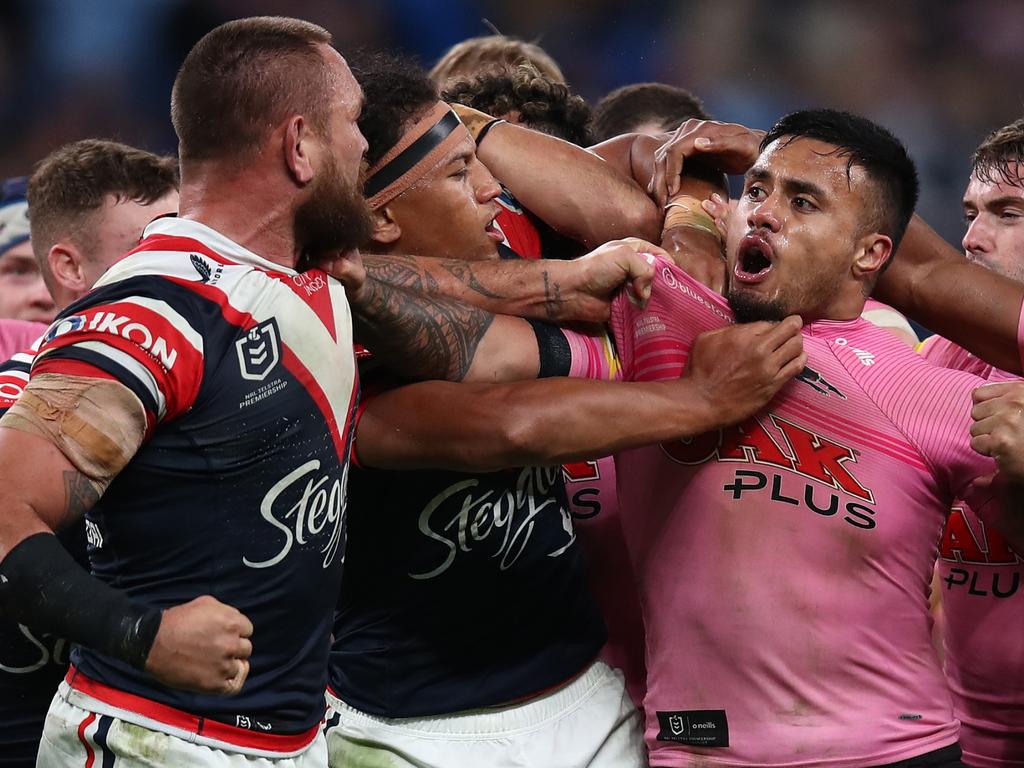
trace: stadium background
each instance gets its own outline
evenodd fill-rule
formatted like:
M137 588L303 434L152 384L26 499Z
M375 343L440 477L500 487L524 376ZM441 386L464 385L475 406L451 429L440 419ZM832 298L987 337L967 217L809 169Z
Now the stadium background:
M175 144L168 117L169 90L178 64L200 34L228 18L265 13L295 15L320 23L332 31L342 52L390 45L417 55L429 66L448 45L469 36L488 33L485 18L506 34L539 41L561 64L573 89L593 102L615 86L648 79L685 86L701 97L715 118L766 128L782 113L805 106L832 106L860 112L894 129L907 143L920 167L924 189L920 211L951 241L958 244L963 231L960 203L971 150L987 132L1024 114L1024 46L1020 46L1024 3L1017 0L865 0L838 2L803 0L645 0L627 5L624 0L246 0L4 0L0 5L0 176L28 173L32 163L62 142L90 136L115 138L156 151L171 152Z

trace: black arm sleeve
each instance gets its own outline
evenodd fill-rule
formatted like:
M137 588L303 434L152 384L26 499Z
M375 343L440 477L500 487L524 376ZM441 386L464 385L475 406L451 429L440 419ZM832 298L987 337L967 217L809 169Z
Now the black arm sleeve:
M161 622L161 611L133 601L123 593L94 578L77 564L53 534L39 533L26 538L11 550L0 564L0 605L9 617L31 628L53 633L143 669Z
M537 378L568 376L571 370L572 357L569 343L560 327L535 320L528 320L533 329L537 339L540 364Z

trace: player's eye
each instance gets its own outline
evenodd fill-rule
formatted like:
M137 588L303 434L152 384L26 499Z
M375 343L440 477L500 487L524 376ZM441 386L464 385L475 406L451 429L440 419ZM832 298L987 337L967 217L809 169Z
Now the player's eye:
M760 185L754 184L747 189L746 194L748 198L753 201L758 201L762 199L766 196L765 190Z
M818 206L814 204L811 200L805 197L800 196L793 199L793 206L798 210L807 212L810 211L818 210Z

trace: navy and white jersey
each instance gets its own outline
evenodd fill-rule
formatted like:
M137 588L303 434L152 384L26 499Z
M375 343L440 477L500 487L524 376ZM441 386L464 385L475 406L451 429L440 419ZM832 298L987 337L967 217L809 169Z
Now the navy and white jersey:
M70 646L65 639L17 623L0 614L0 740L0 768L29 768L36 765L36 754L46 715L53 695L68 669ZM0 417L4 414L20 395L28 381L31 364L41 342L43 338L0 365ZM61 541L79 564L88 569L84 520L80 521L58 534Z
M208 594L244 613L254 625L250 675L236 697L204 695L167 688L132 667L84 647L73 651L72 688L124 692L124 720L144 702L156 703L155 712L174 710L266 736L303 734L316 728L324 712L323 694L333 611L339 592L345 549L345 491L357 385L348 305L341 284L317 270L299 274L257 256L199 222L164 218L148 226L141 245L106 273L91 293L64 311L50 327L31 371L116 379L135 393L146 409L148 431L141 448L86 517L93 574L142 603L165 609ZM159 728L160 717L143 711L145 726Z
M560 466L520 468L483 474L436 471L381 471L354 467L350 478L349 551L331 652L330 685L339 698L359 710L386 718L436 715L501 704L528 697L573 678L597 657L605 638L604 626L587 587L581 556L568 507Z

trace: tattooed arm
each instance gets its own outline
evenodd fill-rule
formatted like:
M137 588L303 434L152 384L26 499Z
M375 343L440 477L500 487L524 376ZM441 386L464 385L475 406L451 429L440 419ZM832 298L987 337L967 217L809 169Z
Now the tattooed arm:
M52 533L84 515L98 501L107 484L137 451L143 434L129 425L146 420L138 399L120 383L83 377L63 377L68 384L64 389L39 387L46 374L32 378L20 398L0 421L0 611L36 631L50 632L147 671L165 685L217 694L238 693L247 676L252 624L240 612L208 595L163 610L139 601L88 574L68 553ZM89 387L121 388L120 396L110 399L90 396ZM95 401L105 402L101 413ZM128 436L137 431L137 440Z
M665 255L657 246L636 239L612 242L573 262L521 261L466 262L405 256L363 256L368 278L361 284L348 283L347 293L353 312L357 340L372 349L388 367L406 378L460 381L507 381L536 377L540 365L534 333L523 319L490 312L514 313L550 321L606 321L612 296L626 283L642 302L648 297L654 272L647 254ZM337 262L338 268L327 267L340 279L345 262Z
M388 285L372 276L372 272L357 295L350 292L355 340L367 346L384 365L405 378L458 381L505 380L536 377L539 368L539 360L534 333L528 323L520 318L493 314L477 307L440 297Z
M368 275L381 283L421 295L442 296L472 305L489 312L539 319L554 323L605 322L609 315L611 299L624 284L629 284L637 296L646 296L654 273L644 253L661 253L657 247L640 240L629 238L609 243L574 261L538 260L499 260L474 262L413 256L381 255L366 255L362 257Z

